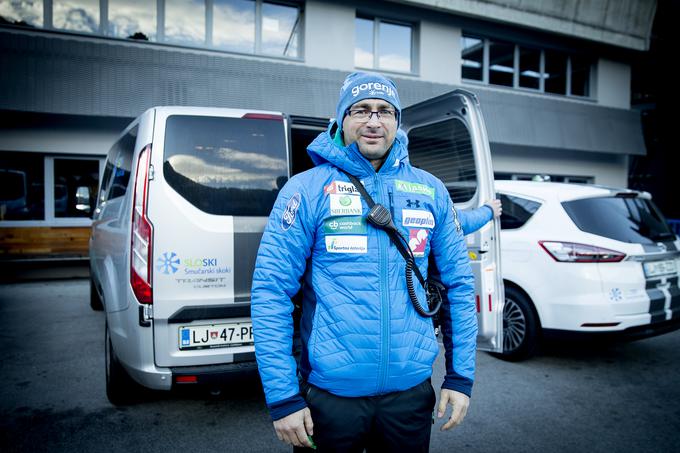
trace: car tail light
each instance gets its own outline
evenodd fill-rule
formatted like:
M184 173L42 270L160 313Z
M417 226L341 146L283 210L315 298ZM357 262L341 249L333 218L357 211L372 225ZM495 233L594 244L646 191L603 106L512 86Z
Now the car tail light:
M242 116L242 118L247 119L257 119L266 120L283 121L283 118L284 119L282 115L271 114L255 113L247 113Z
M538 241L541 246L555 261L562 262L619 262L623 260L626 255L620 252L600 247L589 245L569 242L549 241Z
M135 177L132 220L131 261L131 286L139 303L152 304L151 265L153 228L147 216L148 184L148 175L151 149L151 145L147 145L140 153L138 160Z

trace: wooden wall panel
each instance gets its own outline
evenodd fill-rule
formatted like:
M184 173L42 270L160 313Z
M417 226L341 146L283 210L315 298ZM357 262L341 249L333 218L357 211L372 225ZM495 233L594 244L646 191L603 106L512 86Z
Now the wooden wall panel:
M90 227L0 227L0 259L32 258L49 257L88 257L88 244L90 233Z

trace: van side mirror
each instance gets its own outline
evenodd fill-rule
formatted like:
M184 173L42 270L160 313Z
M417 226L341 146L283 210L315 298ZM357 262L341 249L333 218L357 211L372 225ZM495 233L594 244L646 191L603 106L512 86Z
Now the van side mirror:
M91 202L89 188L86 186L79 186L76 190L75 196L76 200L76 210L84 212L89 214L91 211Z

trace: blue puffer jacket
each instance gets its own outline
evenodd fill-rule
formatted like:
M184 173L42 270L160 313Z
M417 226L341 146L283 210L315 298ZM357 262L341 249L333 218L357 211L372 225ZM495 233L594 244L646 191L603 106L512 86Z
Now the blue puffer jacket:
M491 220L493 217L493 210L489 205L484 205L478 208L470 210L464 210L458 211L460 221L464 235L470 234L478 230Z
M400 130L387 159L377 173L353 144L344 148L333 141L330 127L307 148L316 166L290 179L278 196L261 241L253 279L251 308L257 361L272 418L276 420L305 407L305 402L299 393L296 362L292 354L293 327L291 298L303 287L300 375L308 382L339 396L368 396L409 389L431 376L433 363L439 351L431 320L417 314L408 296L405 277L405 261L385 232L366 224L367 206L341 168L358 177L376 202L390 208L396 225L408 240L423 275L427 275L428 255L432 252L448 296L443 308L443 331L447 372L443 386L470 395L474 374L477 327L473 278L460 225L447 190L437 178L409 164L405 137ZM414 276L419 300L425 302L424 292Z

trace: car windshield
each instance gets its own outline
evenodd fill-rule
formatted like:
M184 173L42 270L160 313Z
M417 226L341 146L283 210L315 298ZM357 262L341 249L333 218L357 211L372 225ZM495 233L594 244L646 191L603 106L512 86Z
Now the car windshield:
M579 229L586 232L629 243L650 244L666 240L674 240L675 237L662 214L651 200L635 197L600 197L576 200L562 203L563 207Z

